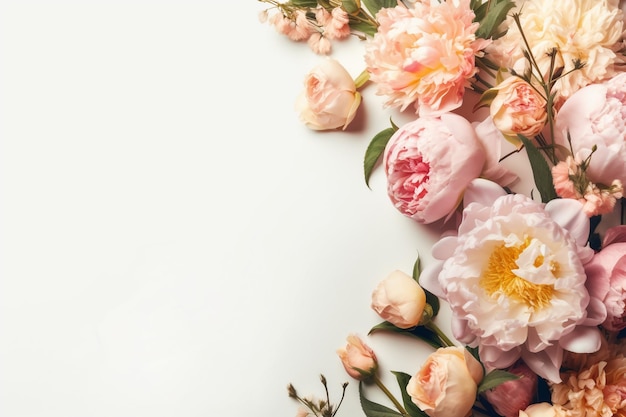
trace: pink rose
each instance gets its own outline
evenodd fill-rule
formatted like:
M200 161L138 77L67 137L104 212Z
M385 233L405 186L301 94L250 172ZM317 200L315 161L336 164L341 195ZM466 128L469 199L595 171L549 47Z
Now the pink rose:
M486 398L498 414L505 417L517 417L520 410L526 409L530 404L536 392L538 384L538 376L529 368L523 362L519 361L511 367L505 370L521 377L519 379L507 381L499 385L495 388L484 393Z
M461 347L448 347L439 349L430 355L417 374L410 379L406 389L413 402L430 417L463 417L467 416L476 400L477 386L483 378L483 372L482 365L465 349Z
M479 142L471 125L465 118L448 112L438 117L430 116L422 117L401 127L390 139L384 152L384 167L387 178L387 192L395 207L405 215L421 223L431 223L452 213L461 201L466 186L481 173L485 160L485 151Z
M597 147L591 158L589 166L586 171L587 178L593 183L610 185L615 180L619 180L622 184L626 184L626 73L621 73L613 78L601 84L595 84L584 87L572 95L563 105L556 115L555 130L555 142L566 149L570 149L567 135L569 131L575 160L583 161L591 154L593 146Z
M547 120L546 102L542 96L527 82L516 76L512 76L506 79L493 89L498 92L490 105L490 114L496 127L505 135L515 137L520 134L530 138L540 133L544 127Z
M476 74L475 57L491 41L476 38L475 33L479 25L474 20L475 15L470 6L469 0L435 2L422 1L408 7L402 4L391 8L383 8L375 16L380 25L374 37L367 43L365 59L370 78L377 86L377 93L388 97L386 106L399 107L402 111L412 104L420 115L437 114L454 110L462 105L464 92L469 80Z
M417 326L421 319L426 301L425 293L421 286L410 276L401 271L397 270L391 273L382 281L378 285L375 289L372 295L372 308L385 320L400 328L406 329Z
M357 92L354 80L342 65L334 59L327 58L309 72L304 81L305 89L296 101L296 108L300 113L300 117L307 127L316 130L326 130L338 128L345 129L354 118L361 101L361 95Z
M601 251L595 254L591 261L584 266L587 274L587 285L591 293L600 298L604 302L607 312L607 317L602 326L612 331L618 331L626 328L626 226L618 226L607 230Z
M353 378L358 380L362 380L374 375L378 366L376 356L372 349L365 344L363 342L357 335L349 335L347 338L347 345L343 348L338 349L337 352L347 373Z

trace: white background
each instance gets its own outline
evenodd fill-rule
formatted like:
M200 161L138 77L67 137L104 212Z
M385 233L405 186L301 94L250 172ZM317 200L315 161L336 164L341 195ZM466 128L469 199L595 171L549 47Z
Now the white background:
M367 88L359 116L347 133L315 133L303 127L293 107L306 72L321 60L303 44L294 44L257 19L264 5L254 0L224 1L158 0L56 1L2 0L0 10L0 416L85 417L94 416L293 416L299 407L285 392L289 381L303 394L322 395L318 374L325 373L333 399L337 401L341 383L349 381L335 353L350 332L362 336L380 357L382 375L392 390L397 388L389 369L415 373L430 350L421 342L379 333L367 338L367 331L380 320L369 307L371 290L394 268L410 272L419 251L425 264L439 228L419 226L396 211L388 200L381 171L376 170L368 190L362 177L362 157L373 134L389 126L390 111L383 110L372 88ZM357 39L336 45L334 55L355 76L363 70L362 45ZM361 416L356 383L351 381L340 416Z

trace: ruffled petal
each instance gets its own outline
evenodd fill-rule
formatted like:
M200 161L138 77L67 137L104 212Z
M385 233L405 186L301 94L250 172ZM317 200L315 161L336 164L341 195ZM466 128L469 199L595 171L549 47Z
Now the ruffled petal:
M589 232L590 228L589 219L584 213L582 209L582 203L572 199L554 199L547 203L545 207L546 212L551 216L554 221L570 233L579 246L584 247L589 236Z

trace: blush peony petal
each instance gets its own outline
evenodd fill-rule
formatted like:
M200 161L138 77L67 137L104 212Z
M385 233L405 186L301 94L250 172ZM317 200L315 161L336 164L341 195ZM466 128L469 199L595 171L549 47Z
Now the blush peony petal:
M464 206L466 207L473 202L477 202L483 205L487 206L491 206L496 199L507 194L505 190L495 182L480 178L472 180L465 191L464 198Z
M544 378L551 382L556 383L561 383L560 368L563 358L563 351L560 347L552 346L540 352L534 353L523 351L521 357L528 367L539 376Z
M582 203L572 199L555 199L547 203L545 207L546 212L551 216L553 220L563 228L568 231L580 246L585 246L589 235L590 226L588 217L584 213L582 209Z
M438 276L442 269L443 265L442 263L434 263L429 265L428 265L421 271L420 275L419 282L422 287L430 292L436 296L440 298L445 299L445 295L444 290L439 281Z
M604 240L603 241L603 248L613 243L622 242L626 242L626 225L622 225L613 227L606 231Z
M602 337L599 329L597 327L577 326L574 331L564 336L559 340L559 344L562 348L575 353L592 353L598 351L601 346Z

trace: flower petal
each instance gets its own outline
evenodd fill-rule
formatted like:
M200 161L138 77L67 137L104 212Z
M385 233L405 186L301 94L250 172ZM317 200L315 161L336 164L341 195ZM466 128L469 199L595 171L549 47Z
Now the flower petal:
M588 238L590 229L589 220L582 209L582 203L572 199L555 199L547 203L545 207L546 212L551 216L554 221L570 233L570 234L576 241L578 245L585 246Z
M482 205L491 206L496 199L507 194L505 190L499 185L492 181L480 178L477 178L470 182L465 191L464 198L464 207L467 207L470 203L475 202L481 203Z
M575 353L592 353L597 351L600 349L602 337L600 331L597 327L577 326L572 332L564 336L559 340L559 344L562 348Z

